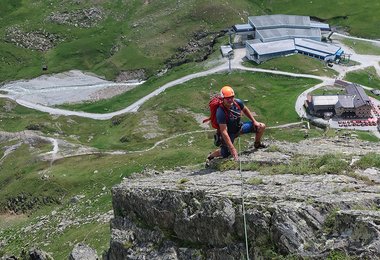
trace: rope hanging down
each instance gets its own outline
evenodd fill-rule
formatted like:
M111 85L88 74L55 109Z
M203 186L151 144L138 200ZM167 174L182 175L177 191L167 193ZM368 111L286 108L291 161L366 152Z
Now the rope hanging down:
M242 172L241 153L240 155L241 150L240 143L240 136L238 139L238 147L239 165L239 171L241 179L241 191L242 205L242 209L244 226L245 244L246 250L246 254L247 260L249 260L249 254L248 239L247 230L246 215L244 197L244 185L243 187L244 182Z

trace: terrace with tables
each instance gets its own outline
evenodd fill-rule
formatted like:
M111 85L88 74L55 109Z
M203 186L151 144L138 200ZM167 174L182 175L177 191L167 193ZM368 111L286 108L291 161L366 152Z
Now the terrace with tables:
M379 124L380 124L380 106L379 102L375 102L372 98L371 103L372 107L371 114L372 115L367 118L354 118L356 117L349 118L345 118L337 117L331 120L330 121L330 126L334 128L345 128L358 130L373 131L377 129Z

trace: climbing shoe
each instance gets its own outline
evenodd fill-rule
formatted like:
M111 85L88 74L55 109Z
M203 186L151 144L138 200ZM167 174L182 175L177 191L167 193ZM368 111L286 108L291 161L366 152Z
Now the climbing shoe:
M266 148L269 146L261 142L255 142L254 145L255 150L256 149L261 149Z
M205 167L205 168L209 168L210 166L211 160L215 158L210 155L212 154L209 154L206 160Z

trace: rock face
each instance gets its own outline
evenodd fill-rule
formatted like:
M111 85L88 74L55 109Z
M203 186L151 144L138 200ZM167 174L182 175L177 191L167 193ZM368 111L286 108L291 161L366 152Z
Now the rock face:
M119 259L244 259L248 251L250 259L271 258L276 255L293 255L301 258L314 259L325 259L336 251L351 256L369 259L380 259L380 192L378 176L371 181L360 177L362 172L357 172L357 176L338 174L309 175L279 174L264 175L257 171L242 171L236 170L222 171L208 170L167 172L134 179L128 179L113 188L113 204L115 216L111 223L112 236L109 250L105 258L114 260ZM295 147L291 145L281 147L281 142L271 145L288 150L283 152L255 151L241 156L242 161L261 161L265 159L282 164L289 160L297 153L308 147L310 152L309 140ZM322 146L329 144L331 149L350 152L345 142L336 142L320 140L313 143ZM352 143L360 154L367 152L380 151L379 145L366 145L362 143ZM245 229L247 233L248 250L245 243ZM377 176L380 171L375 169ZM244 212L242 194L244 198Z
M80 244L76 244L68 259L71 260L97 260L99 259L96 253L96 251L87 245L86 244L78 243Z

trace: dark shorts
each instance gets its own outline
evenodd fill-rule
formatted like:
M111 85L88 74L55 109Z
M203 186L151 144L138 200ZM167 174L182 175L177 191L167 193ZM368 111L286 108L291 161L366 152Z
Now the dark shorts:
M247 121L249 122L244 122L241 128L240 134L255 133L258 131L251 121ZM227 146L223 143L221 146L221 154L224 159L230 155L230 152ZM239 134L235 134L229 133L229 137L230 137L232 143L234 143L235 138L239 136Z

